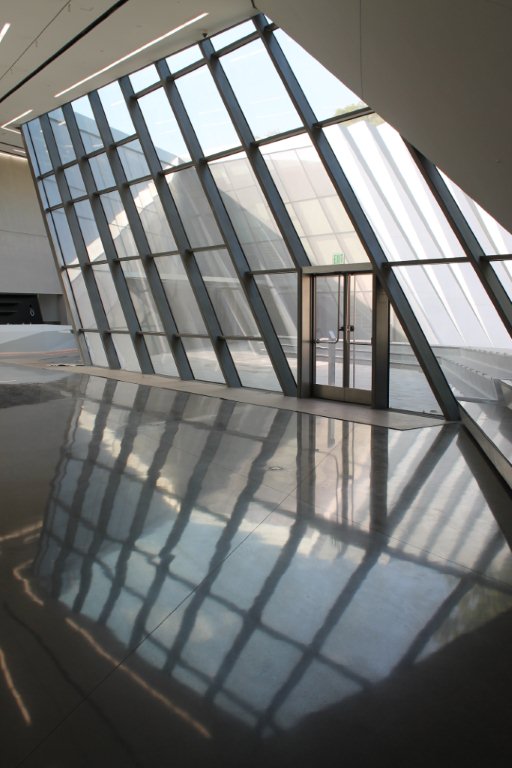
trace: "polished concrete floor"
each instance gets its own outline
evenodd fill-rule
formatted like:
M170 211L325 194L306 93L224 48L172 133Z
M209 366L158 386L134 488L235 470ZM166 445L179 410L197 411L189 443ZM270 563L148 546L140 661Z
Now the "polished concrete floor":
M25 371L2 365L0 380L1 462L0 562L1 616L0 625L1 765L45 768L266 766L426 766L509 766L512 761L512 497L463 428L452 424L396 429L111 380L61 369Z

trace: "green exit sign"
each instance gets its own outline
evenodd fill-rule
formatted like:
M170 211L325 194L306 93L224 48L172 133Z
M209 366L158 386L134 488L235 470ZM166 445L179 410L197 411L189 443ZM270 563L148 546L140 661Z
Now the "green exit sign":
M338 252L340 253L334 253L332 257L332 263L335 264L341 264L345 263L345 257L343 252Z

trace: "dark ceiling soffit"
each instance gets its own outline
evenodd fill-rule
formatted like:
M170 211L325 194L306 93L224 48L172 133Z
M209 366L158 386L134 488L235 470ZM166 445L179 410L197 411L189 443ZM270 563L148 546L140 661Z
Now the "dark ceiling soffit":
M20 82L8 91L5 95L0 98L0 104L11 96L33 78L47 67L99 25L129 1L127 0L119 0L111 6L111 7L92 22L34 70L20 81Z

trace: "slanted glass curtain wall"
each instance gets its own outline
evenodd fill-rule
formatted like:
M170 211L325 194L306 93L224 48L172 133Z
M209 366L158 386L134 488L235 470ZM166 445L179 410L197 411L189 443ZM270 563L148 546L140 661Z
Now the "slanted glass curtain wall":
M298 342L298 274L304 266L371 262L391 300L390 406L447 413L435 380L442 370L457 398L496 397L496 379L511 379L512 236L410 146L393 129L264 16L258 17L161 60L26 124L23 130L83 353L96 365L296 393Z

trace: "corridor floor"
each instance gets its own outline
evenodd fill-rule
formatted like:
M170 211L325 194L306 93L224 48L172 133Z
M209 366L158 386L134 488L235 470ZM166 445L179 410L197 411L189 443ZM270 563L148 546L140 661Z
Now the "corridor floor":
M406 767L509 766L512 759L512 556L512 496L460 425L444 423L400 430L102 378L62 369L28 371L23 382L4 364L0 384L1 463L0 559L1 617L0 626L1 764L3 768L149 767L200 768L295 766Z

